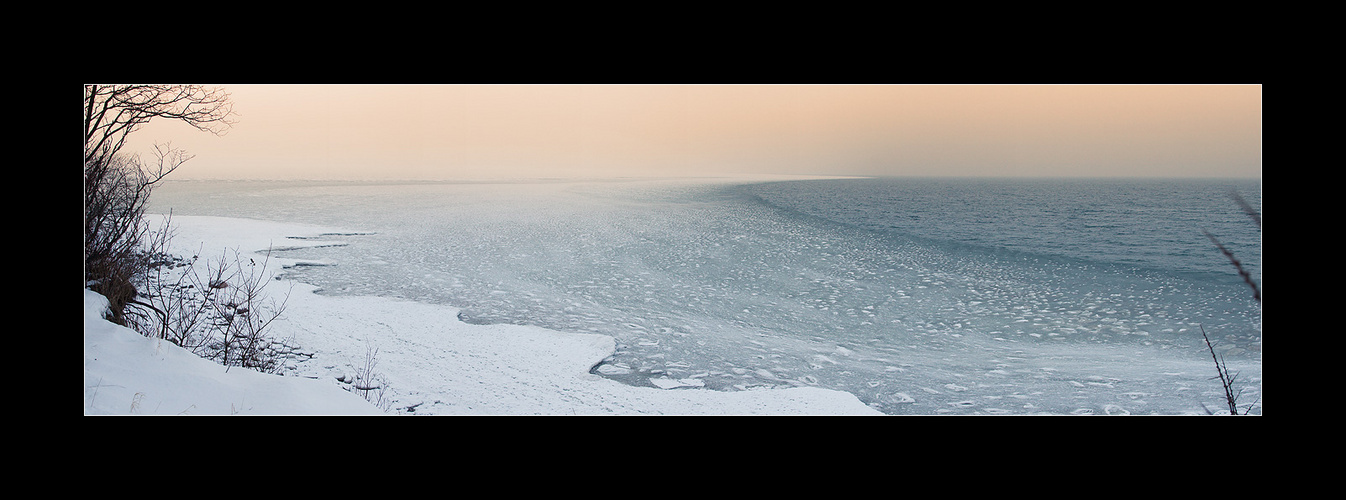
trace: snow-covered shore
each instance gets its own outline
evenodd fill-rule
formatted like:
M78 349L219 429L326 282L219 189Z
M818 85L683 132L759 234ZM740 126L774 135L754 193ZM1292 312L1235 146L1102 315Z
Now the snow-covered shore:
M615 352L615 340L604 335L569 333L519 325L471 325L459 321L456 308L381 297L337 297L316 294L313 286L281 279L269 283L267 291L286 303L283 316L271 326L271 338L284 339L310 355L291 360L283 376L225 367L198 357L166 341L149 339L100 318L107 299L85 289L85 382L84 411L86 415L132 414L373 415L381 414L468 415L881 415L847 392L808 387L721 392L667 383L672 389L631 386L590 373L590 368ZM231 248L283 278L283 268L301 263L274 252L266 259L265 250L336 244L344 229L231 218L174 216L173 252L183 256L217 257ZM372 352L388 389L386 411L343 388L341 381Z

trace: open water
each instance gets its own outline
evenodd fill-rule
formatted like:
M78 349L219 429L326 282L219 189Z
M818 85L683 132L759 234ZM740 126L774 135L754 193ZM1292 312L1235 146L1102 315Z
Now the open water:
M887 414L1189 414L1223 410L1223 394L1200 330L1209 334L1245 389L1240 401L1261 413L1261 308L1233 267L1202 233L1208 230L1229 248L1261 283L1261 231L1228 195L1235 191L1260 212L1261 186L1259 180L1144 180L879 178L748 182L703 179L521 182L517 183L173 181L156 191L149 211L311 223L373 233L343 238L349 245L292 251L285 256L330 264L292 268L288 277L320 286L326 294L390 296L455 306L467 322L530 324L563 331L603 333L618 339L618 351L593 372L630 384L685 390L747 390L806 385L845 390Z

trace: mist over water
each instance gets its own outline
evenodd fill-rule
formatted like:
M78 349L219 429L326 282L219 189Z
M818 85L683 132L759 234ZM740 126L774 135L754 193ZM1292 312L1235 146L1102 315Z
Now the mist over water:
M1203 413L1201 403L1219 409L1221 393L1197 325L1213 335L1231 366L1250 382L1247 403L1261 397L1260 309L1228 264L1200 232L1209 229L1249 265L1260 283L1260 234L1226 195L1232 189L1260 208L1258 181L858 179L744 183L702 180L475 183L174 182L155 192L150 211L256 218L326 225L376 234L345 237L346 246L289 251L287 257L318 260L331 265L292 268L288 277L320 286L325 294L390 296L460 307L467 322L532 324L558 330L607 334L618 340L618 351L595 372L631 384L739 390L805 385L845 390L888 414Z

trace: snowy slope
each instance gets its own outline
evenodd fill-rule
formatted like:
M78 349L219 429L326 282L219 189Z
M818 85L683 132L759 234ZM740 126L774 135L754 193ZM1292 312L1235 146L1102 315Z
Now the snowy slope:
M107 298L85 289L85 313L84 412L91 415L122 414L177 415L285 414L290 415L316 414L365 415L383 413L363 399L334 385L311 379L275 376L240 368L230 369L199 357L166 341L147 338L131 330L102 319L101 312L107 308Z

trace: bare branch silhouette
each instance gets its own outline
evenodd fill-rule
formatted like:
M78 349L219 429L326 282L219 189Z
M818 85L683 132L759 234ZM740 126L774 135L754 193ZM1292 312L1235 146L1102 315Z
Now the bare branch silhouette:
M181 121L199 130L221 135L234 123L231 96L222 89L193 85L86 85L84 125L85 149L85 161L89 162L98 156L110 156L119 152L129 134L154 119L158 118Z
M233 110L228 93L221 89L192 85L84 85L85 284L109 299L111 320L125 325L125 306L137 301L136 276L147 271L143 262L147 257L141 243L148 230L142 220L150 193L158 183L193 157L167 144L155 144L152 160L146 162L137 154L125 154L121 151L128 135L154 119L179 120L197 129L219 135L232 125Z
M1231 415L1239 415L1237 401L1243 392L1243 388L1235 389L1238 373L1231 373L1222 357L1216 354L1215 349L1202 325L1201 333L1206 346L1211 355L1217 370L1217 377L1220 381L1224 391L1226 403ZM1240 260L1212 234L1208 231L1203 230L1203 234L1212 242L1231 263L1245 283L1251 288L1254 298L1260 307L1261 302L1260 289ZM1257 226L1261 231L1261 218L1259 213L1255 210L1236 192L1231 192L1230 195ZM1247 407L1244 414L1248 414L1256 405L1256 401ZM1202 403L1203 408L1209 413L1214 414Z
M1262 223L1260 214L1245 200L1236 192L1231 192L1230 195L1239 205L1242 210L1253 220L1260 232L1262 228Z
M1243 266L1240 260L1213 235L1207 231L1202 230L1204 235L1212 242L1231 263L1235 268L1238 274L1251 289L1255 300L1260 304L1260 289L1258 285L1252 278L1249 272Z

